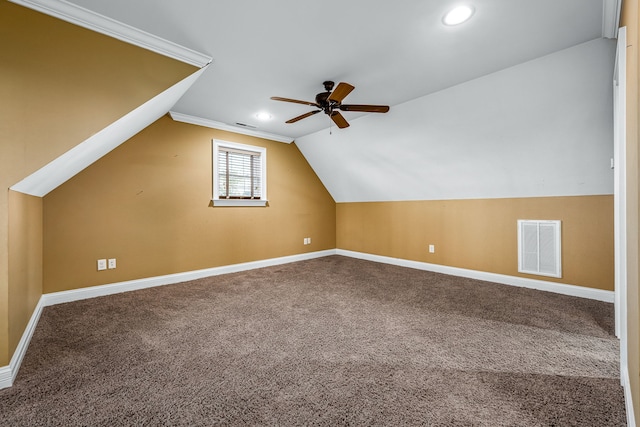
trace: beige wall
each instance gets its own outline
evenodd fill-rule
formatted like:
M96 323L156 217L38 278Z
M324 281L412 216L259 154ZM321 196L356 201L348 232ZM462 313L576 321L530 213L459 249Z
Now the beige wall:
M627 26L627 89L626 93L627 109L627 144L626 148L627 162L627 244L628 276L627 281L628 297L627 306L628 350L627 355L634 411L636 416L636 423L640 424L640 322L639 309L640 305L639 290L640 265L639 260L639 198L639 164L638 147L640 143L638 129L639 112L638 105L639 100L638 47L640 40L638 29L640 18L637 0L623 0L621 26Z
M294 144L285 144L177 122L166 116L155 123L46 196L44 200L44 293L252 261L335 248L335 203ZM211 142L213 138L267 148L267 181L268 207L211 207L212 181ZM96 260L101 258L117 258L116 270L96 271ZM303 245L303 237L312 237L312 245Z
M590 196L507 199L463 200L364 203L338 203L337 208L337 248L455 267L559 282L613 291L613 196ZM517 273L517 219L562 220L562 261L563 277L559 279ZM428 253L429 244L435 245L435 254Z
M25 308L32 305L31 278L26 283L21 279L10 280L10 260L21 259L21 255L12 254L13 247L9 242L9 234L15 222L8 217L11 203L8 188L101 129L193 72L195 68L56 19L6 1L0 0L0 116L0 233L0 366L8 365L16 340L24 324ZM31 202L25 202L27 212L33 212ZM30 277L36 277L38 273L32 272Z
M40 201L7 191L10 186L161 91L190 74L194 68L1 0L0 5L0 112L0 262L0 366L7 365L39 294L36 284L43 273L44 292L48 292L332 248L341 248L514 275L515 219L521 216L563 219L565 276L561 281L605 289L612 287L612 201L610 196L567 198L571 209L560 209L566 198L360 204L334 204L296 147L173 122L165 117ZM216 138L268 147L269 208L209 208L211 189L210 138ZM629 287L630 369L636 414L640 413L640 366L638 314L638 145L637 0L624 0L623 7L629 34L628 132L629 174L629 234L631 267ZM592 278L580 273L576 258L581 257L606 264ZM118 269L98 273L95 268L96 258L118 258ZM579 231L607 243L599 249L580 245ZM483 219L492 225L470 235L460 232ZM43 270L38 269L38 233L43 232ZM598 232L588 226L597 220L606 225ZM437 253L429 255L425 247L435 243ZM302 246L302 237L312 237L313 245ZM492 251L483 250L491 240ZM43 228L38 230L40 214Z
M13 184L86 139L193 72L196 68L82 28L5 1L0 1L0 43L3 59L0 63L3 125L3 139L11 144L5 147L15 159L2 165L2 175Z
M42 202L41 198L9 191L9 279L8 300L10 309L9 314L9 348L10 354L14 352L29 320L42 294L42 253L43 231Z

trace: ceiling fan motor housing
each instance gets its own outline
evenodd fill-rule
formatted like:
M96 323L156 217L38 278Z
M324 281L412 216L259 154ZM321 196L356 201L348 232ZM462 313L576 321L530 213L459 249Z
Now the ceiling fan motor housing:
M286 123L293 123L318 113L323 112L329 116L336 124L340 128L349 127L348 123L340 113L340 111L368 112L385 113L389 111L389 107L381 105L368 105L342 104L342 100L355 88L351 84L340 82L334 91L334 81L325 81L323 84L326 91L316 95L315 99L315 103L288 98L276 97L270 97L274 100L307 105L318 108L318 110L311 111L286 121Z
M317 94L315 98L316 102L327 115L331 111L333 106L336 104L328 100L329 96L330 96L331 92L323 92L318 94Z

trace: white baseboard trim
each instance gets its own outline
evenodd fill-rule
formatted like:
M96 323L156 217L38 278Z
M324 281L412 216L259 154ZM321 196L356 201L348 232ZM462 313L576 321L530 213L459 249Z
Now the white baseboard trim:
M31 339L43 309L43 299L40 298L23 334L11 359L9 366L0 367L0 389L11 387L17 375Z
M629 372L627 366L622 366L620 374L621 374L621 380L624 391L625 402L627 419L627 427L636 427L635 417L630 384Z
M340 249L336 249L336 254L350 257L422 270L492 282L508 285L533 289L613 303L614 301L614 292L572 285L505 275L434 264L389 257Z
M11 387L13 383L12 378L13 377L12 372L10 366L2 366L4 367L0 367L0 389Z
M128 281L80 289L51 293L42 295L36 307L8 366L0 366L0 389L11 387L16 377L38 321L44 307L69 302L141 289L183 282L211 276L231 273L307 260L336 254L335 249L327 250L243 263L167 275Z
M140 279L66 291L44 294L42 298L44 306L48 306L102 296L177 283L218 275L231 273L307 260L336 254L335 249L327 250L256 261L173 274Z
M284 264L334 255L338 255L429 271L509 285L529 288L609 302L613 302L613 292L543 281L458 268L388 257L339 249L326 250L237 264L128 281L42 295L34 311L9 365L0 368L0 389L9 387L13 384L34 331L44 307L91 298L159 286L173 284L218 275L238 272ZM624 371L626 378L622 375L622 382L626 381L625 394L626 402L631 402L628 371ZM626 405L631 412L633 418L633 407ZM630 422L629 426L636 426Z

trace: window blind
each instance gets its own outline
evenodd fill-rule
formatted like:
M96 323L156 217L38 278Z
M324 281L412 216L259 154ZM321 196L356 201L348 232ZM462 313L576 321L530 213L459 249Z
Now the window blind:
M241 150L224 147L220 147L218 157L218 194L221 199L261 199L261 177L262 175L260 153Z

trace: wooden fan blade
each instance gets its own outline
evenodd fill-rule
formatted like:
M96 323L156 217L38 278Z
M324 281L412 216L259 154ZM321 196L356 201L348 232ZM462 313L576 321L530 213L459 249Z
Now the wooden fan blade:
M363 105L347 104L339 105L339 109L343 111L364 112L386 113L390 110L389 106L379 105Z
M331 118L338 127L342 129L343 128L349 127L349 124L343 116L337 111L333 111L330 116Z
M295 103L312 106L320 108L318 104L311 102L293 99L280 97L271 97L272 100L287 102Z
M344 82L340 82L331 94L328 99L331 101L340 102L354 89L354 86Z
M289 120L285 122L285 123L289 124L294 123L305 118L309 117L322 111L323 110L315 110L296 117Z

